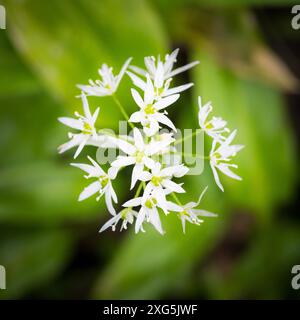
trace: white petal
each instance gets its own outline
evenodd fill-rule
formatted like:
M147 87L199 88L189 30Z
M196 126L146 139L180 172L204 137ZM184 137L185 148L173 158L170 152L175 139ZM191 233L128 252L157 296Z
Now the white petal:
M130 63L132 59L131 57L127 59L122 67L120 72L117 77L116 85L116 89L118 87L121 80L124 75L124 74Z
M72 139L66 143L58 147L59 154L60 153L62 153L74 147L79 145L83 140L85 137L85 135L83 134L77 134L79 135L74 135Z
M181 193L185 193L185 190L178 184L170 180L166 179L164 179L161 184L166 188L172 191L172 192Z
M142 164L136 164L133 169L132 172L131 185L130 189L134 189L133 188L135 185L137 181L140 177L143 171L144 165Z
M89 136L86 136L81 142L76 151L74 155L74 159L76 159L81 152L84 147L86 143L89 138Z
M135 207L141 205L142 197L139 197L129 200L122 205L124 207Z
M98 172L99 177L101 175L106 175L106 173L104 171L96 161L89 156L87 157L89 160L97 170Z
M151 104L152 104L154 97L154 89L153 85L152 80L151 80L149 75L147 75L147 84L146 89L144 93L144 101L146 105Z
M224 164L222 163L218 165L217 168L226 175L230 177L231 178L238 180L242 180L242 178L233 172L229 169L228 164Z
M157 113L156 112L155 117L160 123L164 124L176 132L177 132L177 130L173 123L172 122L168 117L163 114L159 113Z
M145 191L144 189L144 193L142 197L142 203L144 203L148 200L151 193L154 188L154 186L150 181L146 186Z
M112 182L109 182L109 186L110 192L112 198L115 203L119 203L118 202L117 196L113 187L111 183Z
M150 158L145 156L143 159L143 162L147 168L152 169L155 167L155 162L154 160Z
M89 107L86 95L82 92L81 96L82 100L84 113L87 119L91 119L92 117Z
M200 216L209 217L217 217L218 215L214 213L204 210L196 209L191 210L196 214Z
M115 160L111 163L112 168L113 167L115 167L119 168L131 165L135 163L135 158L133 157L120 156Z
M131 79L134 85L143 90L143 92L146 88L146 82L141 79L137 76L129 71L126 72Z
M138 106L142 109L143 109L145 105L143 100L139 93L134 89L131 89L131 93L134 100Z
M122 139L112 139L111 141L119 148L125 153L129 155L133 155L131 154L135 153L136 149L132 144Z
M147 73L146 71L138 67L134 66L130 66L130 69L136 73L138 74L146 77Z
M109 228L118 223L118 222L121 218L121 215L119 214L114 216L103 225L99 232L101 233L102 232Z
M111 188L107 188L105 192L105 200L108 211L113 215L117 214L116 213L116 212L112 204L112 199L110 189Z
M140 230L144 221L146 213L145 209L142 207L139 212L136 220L135 229L135 233L138 233Z
M151 210L149 210L149 214L150 222L156 229L159 233L164 234L164 232L162 228L161 222L158 211L156 207L155 207Z
M130 117L128 121L131 122L135 123L140 122L143 120L143 112L141 111L136 111L138 112L134 112Z
M156 70L154 80L154 84L156 88L161 88L163 86L164 80L164 67L162 62L159 62Z
M87 187L86 187L80 195L78 200L81 201L82 201L88 198L96 193L101 189L101 185L99 181L96 181L92 183Z
M154 104L154 107L158 110L164 109L165 108L172 104L178 100L180 96L179 94L174 94L176 95L167 96L169 97L162 98Z
M81 121L80 120L67 117L61 117L57 119L63 124L72 128L79 130L83 130L83 125Z
M148 126L144 126L143 129L145 133L148 137L150 137L157 133L159 129L159 125L157 120L153 119L151 119L149 123L149 128Z
M145 171L144 171L140 174L139 179L141 181L147 181L151 180L152 176L149 172Z
M180 165L176 165L165 168L161 171L162 176L173 176L177 178L179 178L185 175L189 170L187 167L182 164Z
M183 208L176 204L170 201L168 201L167 204L168 210L174 212L182 212L183 210Z
M144 148L144 142L141 132L136 128L134 128L133 132L135 145L138 150L143 150Z
M224 192L224 189L220 181L217 171L213 165L211 164L212 171L214 176L215 181L219 188Z
M196 62L193 62L181 67L174 70L167 75L167 79L168 78L172 77L189 69L197 65L198 63L199 65L199 61L194 61Z
M164 97L167 96L173 95L184 91L188 89L194 85L193 83L189 83L187 84L175 87L172 88L165 91L162 96Z
M92 177L99 177L100 175L99 176L99 171L93 166L86 164L75 163L71 163L71 167L72 166L79 168L87 173Z

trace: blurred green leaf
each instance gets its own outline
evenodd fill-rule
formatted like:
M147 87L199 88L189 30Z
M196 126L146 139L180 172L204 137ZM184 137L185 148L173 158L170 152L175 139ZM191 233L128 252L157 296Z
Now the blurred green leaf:
M203 102L212 101L214 108L214 115L222 117L227 120L230 128L238 128L236 143L246 145L237 158L239 166L237 173L244 178L242 182L234 181L221 174L221 179L224 183L227 194L228 200L238 207L250 208L264 215L270 213L275 206L288 198L292 191L295 181L296 160L294 150L293 137L290 126L286 118L283 99L279 91L253 79L245 79L238 76L228 68L221 65L215 57L203 48L199 48L196 58L201 61L201 68L194 69L195 89L195 99L200 94L203 98ZM198 108L196 102L194 107Z
M294 4L298 4L296 0L217 0L213 1L205 0L172 0L172 7L185 7L189 5L196 5L202 8L239 8L243 7L256 6L258 7L270 5L275 6L285 6ZM154 3L163 7L170 8L169 0L150 0Z
M225 276L219 273L213 266L202 273L203 280L210 296L219 299L238 299L242 298L251 299L281 299L286 296L297 298L298 294L291 286L291 281L292 277L291 270L294 265L299 264L300 254L299 248L300 244L300 236L298 228L285 222L280 223L276 223L268 227L254 235L254 239L249 248L236 262Z
M151 299L164 297L166 295L176 297L176 290L180 290L188 278L193 267L194 261L208 253L216 242L222 232L224 224L224 218L218 219L206 219L205 223L199 227L191 225L187 225L187 232L184 236L182 232L180 221L173 213L165 219L162 219L166 232L165 236L162 236L152 229L148 228L145 234L133 235L134 230L131 227L129 231L131 233L128 238L121 244L121 248L117 251L115 257L101 276L95 287L93 296L98 299Z
M18 233L6 233L1 235L0 246L0 259L1 263L6 269L6 290L1 290L0 297L7 299L13 299L21 297L26 293L32 292L33 290L50 283L62 270L65 264L68 260L72 252L72 238L69 234L62 231L48 231L42 229L38 231L31 230L27 234L24 230Z
M145 55L161 53L165 51L166 38L160 22L154 13L145 1L137 0L121 1L101 1L101 5L97 0L80 1L65 1L55 0L50 3L45 3L38 0L28 0L20 2L13 0L6 2L7 10L11 23L8 29L12 40L16 47L49 90L50 94L59 98L61 102L73 110L81 103L74 98L79 92L75 85L81 83L87 83L89 78L98 78L97 71L101 64L105 62L112 65L116 73L128 57L133 56L136 64ZM117 108L108 97L102 100L90 99L101 106L100 123L108 127L116 127L118 119L122 119L121 114L111 111ZM132 108L131 97L127 89L127 95L122 99L127 108Z

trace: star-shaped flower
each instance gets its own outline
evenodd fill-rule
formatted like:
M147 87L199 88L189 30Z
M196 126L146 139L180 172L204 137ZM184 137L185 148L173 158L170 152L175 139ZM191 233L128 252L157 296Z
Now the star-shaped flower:
M143 196L146 200L154 190L158 190L164 188L170 192L184 193L185 191L180 184L175 183L172 179L173 177L178 178L182 177L190 170L182 164L180 165L176 165L168 167L162 169L161 163L155 163L155 166L151 169L151 173L144 171L140 176L140 180L145 181L149 181L145 189Z
M127 225L128 223L131 224L134 222L134 218L138 215L138 212L135 211L130 208L126 208L122 210L116 215L115 215L109 220L104 224L100 230L100 232L102 232L111 227L114 232L116 228L116 226L120 220L123 220L121 226L120 231L124 230L122 229L127 229Z
M146 70L139 68L135 66L131 66L130 69L139 75L146 77L148 73L154 82L155 91L155 95L156 99L157 99L178 93L188 89L194 84L190 83L180 86L169 89L172 77L189 69L193 67L199 63L199 61L193 62L179 68L173 70L174 65L176 61L179 49L175 49L171 54L166 54L164 62L160 59L159 55L157 59L152 56L144 58ZM145 91L146 86L146 82L131 72L127 72L130 77L135 85Z
M112 204L112 199L116 203L118 202L117 197L112 185L111 180L115 179L117 172L114 168L110 168L106 174L99 164L90 157L88 157L92 165L87 164L73 163L71 165L79 168L89 174L84 177L88 179L91 178L97 178L96 181L92 182L89 186L84 189L79 196L79 201L82 201L88 198L97 193L99 193L96 199L98 201L105 194L105 199L108 210L111 214L115 215L116 213L114 208Z
M159 128L159 123L164 124L173 130L176 131L175 127L171 120L163 113L159 112L169 106L178 100L180 94L171 95L167 97L163 98L158 101L155 101L154 89L153 84L149 76L147 76L147 84L146 89L144 93L144 100L140 95L135 89L131 90L133 98L139 107L141 111L134 112L130 117L129 121L135 123L140 122L146 135L151 136L158 132Z
M212 117L211 121L207 119L212 110L212 107L211 102L206 103L203 107L202 105L202 101L201 97L198 97L199 111L198 115L199 125L206 133L214 139L218 141L222 141L226 139L226 138L221 134L230 132L230 131L227 127L226 129L227 122L220 117Z
M123 65L119 74L115 76L113 73L113 68L109 67L104 63L98 71L99 75L101 76L101 80L94 80L96 81L89 80L89 85L78 85L78 87L88 95L95 96L109 96L114 94L117 90L121 80L132 59L133 58L129 58Z
M207 189L207 187L206 187L201 194L199 198L197 203L195 202L190 202L184 205L180 206L176 204L168 202L169 209L175 212L177 212L182 224L183 231L185 234L185 231L186 221L192 224L200 225L203 221L202 219L199 219L199 215L201 217L217 217L217 214L204 210L200 209L196 209L199 205Z
M210 154L210 163L216 183L222 191L225 191L220 181L218 174L217 169L226 175L234 179L239 180L243 179L237 175L233 172L232 172L230 168L237 168L239 167L235 164L228 163L232 160L231 158L235 156L244 146L242 145L230 145L234 138L238 130L234 130L224 142L220 143L216 140L213 140L212 147Z
M128 142L123 140L117 140L116 145L128 156L119 156L116 160L112 162L111 166L117 168L125 167L131 165L135 165L132 172L131 189L133 188L143 172L144 166L150 169L154 167L155 161L150 157L156 154L165 149L173 140L168 140L153 142L148 144L144 142L143 136L140 131L135 127L133 131L134 145Z
M58 119L63 124L77 130L82 131L76 134L72 133L69 133L69 137L71 140L66 143L58 147L59 153L62 153L78 145L78 147L75 153L74 158L78 156L86 144L88 144L89 139L94 138L92 139L101 141L98 135L95 128L95 124L100 110L98 107L94 113L95 114L91 114L86 96L83 92L81 95L83 105L84 117L77 112L75 112L77 119L72 118L68 117L62 117Z

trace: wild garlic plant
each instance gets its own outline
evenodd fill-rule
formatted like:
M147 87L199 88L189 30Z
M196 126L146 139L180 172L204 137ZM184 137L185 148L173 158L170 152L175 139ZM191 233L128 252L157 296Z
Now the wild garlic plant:
M145 69L130 65L131 57L126 61L118 75L113 75L113 69L104 63L99 71L101 80L89 81L89 85L78 85L83 107L83 115L75 112L76 118L63 117L59 118L60 122L77 131L68 134L69 141L59 147L60 154L76 146L75 159L87 144L100 148L116 148L122 153L108 164L108 171L104 170L96 160L88 156L89 163L72 163L71 165L80 169L86 173L85 178L91 180L90 184L85 188L79 196L79 202L95 195L97 200L104 196L107 208L112 217L102 226L100 233L110 227L114 232L119 222L121 230L127 228L127 224L135 224L135 232L144 231L144 225L150 222L159 233L164 233L161 221L161 215L175 214L179 217L184 233L186 222L198 225L202 223L204 217L215 217L217 214L198 208L207 187L202 192L197 202L190 202L183 205L178 196L186 192L182 184L177 181L189 173L189 169L185 163L167 163L163 160L165 156L176 154L176 145L186 139L175 140L176 127L168 116L167 109L179 99L182 92L192 87L193 83L172 87L173 77L197 65L199 61L174 69L179 49L175 49L171 54L167 54L164 59L151 57L145 57ZM212 147L208 157L215 181L220 189L224 191L219 176L219 171L234 179L242 179L230 169L238 167L231 162L233 158L244 146L231 144L237 131L230 131L227 127L227 122L219 117L211 116L212 106L210 102L203 105L200 96L198 100L199 110L198 116L199 124L199 129L196 134L203 132L212 139ZM88 102L87 96L111 96L132 129L132 135L113 135L97 129L96 124L100 109L91 112ZM113 186L122 170L131 167L131 178L128 187L134 194L133 198L122 204L121 209L117 214L115 208L118 203L118 198ZM137 110L130 116L116 96L116 92L125 73L129 76L135 88L131 88L132 97L137 106ZM168 127L169 133L163 133L161 129Z

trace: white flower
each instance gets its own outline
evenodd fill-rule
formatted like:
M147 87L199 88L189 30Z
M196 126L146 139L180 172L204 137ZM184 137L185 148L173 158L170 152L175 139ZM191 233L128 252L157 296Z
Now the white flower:
M168 154L171 152L176 152L176 148L175 146L171 146L171 144L174 140L173 135L173 133L162 133L160 134L158 133L150 138L152 143L158 142L162 142L167 146L159 152L156 154L163 155Z
M139 179L143 181L149 181L145 189L143 197L146 200L154 190L158 190L164 188L170 192L183 193L186 191L180 186L183 184L178 184L172 181L172 177L178 178L183 176L190 170L182 164L180 165L176 165L168 167L162 169L160 163L155 163L155 167L151 168L151 173L145 171L140 175Z
M92 183L82 191L82 192L79 196L79 201L82 201L88 198L97 193L100 193L96 199L98 201L104 194L107 207L110 213L114 215L116 214L115 210L112 204L112 199L116 203L118 202L116 194L112 186L111 180L115 179L117 172L114 168L110 168L107 174L103 171L99 164L90 157L88 157L92 164L93 165L86 164L72 163L71 165L79 168L89 174L84 177L88 179L91 178L97 178L97 180Z
M224 142L220 143L216 140L213 140L212 147L210 154L210 163L216 183L222 191L225 191L220 181L218 174L217 169L224 173L226 175L234 179L238 180L242 180L241 178L230 170L230 167L237 168L238 166L234 164L228 163L231 161L231 157L235 156L244 146L242 145L230 145L233 140L235 136L237 131L235 129ZM215 147L219 144L218 148Z
M146 135L151 136L155 134L159 129L159 123L164 124L173 130L176 131L175 127L171 120L163 113L158 112L164 109L172 104L178 100L180 94L171 95L167 97L163 98L158 101L153 100L155 97L153 84L148 74L147 76L147 84L144 93L144 100L140 95L135 89L131 89L132 95L136 103L139 107L141 111L134 112L130 117L129 121L135 123L140 122Z
M138 214L138 213L130 208L125 208L116 215L114 216L104 224L100 230L101 233L110 227L111 227L113 232L114 230L115 232L116 226L120 220L123 220L121 226L120 231L124 230L122 229L127 229L127 225L128 223L131 224L134 222L134 216L135 218Z
M99 112L100 108L97 108L93 115L91 114L88 103L87 98L83 92L81 96L83 105L84 116L83 116L76 112L75 113L78 119L71 118L67 117L62 117L58 119L61 123L74 129L80 130L82 132L77 134L69 133L69 137L71 140L64 144L59 147L59 153L62 153L76 146L79 146L74 156L75 159L80 153L90 138L97 139L97 135L95 127L95 123L97 119Z
M181 92L191 87L193 84L191 83L170 89L169 88L172 77L189 69L193 67L199 63L199 61L193 62L181 67L174 70L173 69L174 64L176 61L179 49L175 49L170 55L168 53L165 57L165 61L161 60L159 55L156 60L154 56L149 57L145 57L144 61L145 61L146 70L144 70L135 66L131 66L130 69L136 73L141 76L146 76L148 73L153 81L154 79L154 86L156 89L156 97L162 97L170 95ZM144 81L137 76L130 72L127 72L131 78L135 85L144 90L146 85Z
M130 200L123 204L124 207L134 207L141 206L137 216L135 227L135 232L137 233L140 231L144 232L143 225L145 221L152 224L159 233L164 234L162 227L160 218L158 208L161 208L167 215L168 211L168 202L166 201L165 194L163 190L157 190L152 192L152 194L148 198L142 197L138 197Z
M201 97L198 97L199 111L198 115L199 125L208 135L215 139L219 141L222 141L226 139L223 135L221 134L226 132L227 133L231 131L227 128L226 129L227 122L220 117L214 117L210 120L207 119L212 110L212 107L211 102L206 103L203 107L202 104Z
M172 78L170 78L161 83L154 82L154 96L155 100L159 100L161 98L180 93L188 89L194 85L193 83L190 83L170 88L171 82L172 82ZM132 81L134 85L141 89L145 91L147 86L147 82L143 80L139 77L133 73L129 71L125 72L128 74ZM160 87L156 86L160 85Z
M129 156L119 156L116 160L112 162L111 166L117 168L126 167L124 166L135 165L132 172L131 189L133 188L143 172L144 166L150 169L154 167L155 161L150 157L158 153L174 140L159 141L147 144L145 143L142 135L140 131L136 128L134 128L133 133L134 141L134 145L123 140L119 139L115 144L124 152Z
M109 96L114 94L117 90L121 80L132 59L133 58L129 58L124 64L121 69L120 73L118 75L114 76L112 67L109 67L105 64L102 65L101 69L98 70L100 76L102 80L97 80L95 81L89 80L89 85L78 85L78 87L88 95L95 96Z
M208 211L200 209L195 209L200 203L205 192L206 192L207 188L208 187L206 187L201 194L197 203L195 202L190 202L182 206L177 205L173 203L168 202L169 209L173 211L178 212L178 215L181 220L183 231L185 234L185 229L186 221L190 222L190 223L198 225L202 223L204 221L201 219L199 219L199 216L206 217L216 217L217 215Z

